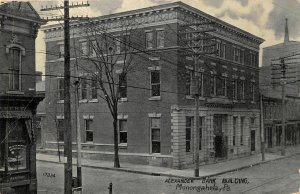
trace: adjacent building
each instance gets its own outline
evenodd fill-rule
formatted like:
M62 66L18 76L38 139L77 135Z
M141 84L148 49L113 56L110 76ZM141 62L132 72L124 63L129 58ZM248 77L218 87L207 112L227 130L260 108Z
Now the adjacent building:
M260 151L259 111L259 70L258 66L259 46L263 39L209 15L184 3L177 2L141 9L92 18L93 24L101 30L103 26L114 36L119 36L121 24L135 25L139 35L130 32L127 36L135 36L135 43L130 45L139 49L139 59L135 70L126 75L126 81L122 83L124 89L119 100L118 130L119 148L121 161L154 165L168 166L180 169L192 166L195 158L195 111L194 98L191 94L194 62L186 53L186 45L180 33L186 24L204 22L213 23L215 30L207 33L212 37L215 52L201 56L196 67L199 79L200 102L199 106L200 124L200 139L199 146L201 162L205 163L236 158ZM46 95L45 99L46 113L45 123L42 132L42 139L45 143L44 151L55 153L63 141L63 69L63 27L57 24L44 27L46 47L47 54L46 63L46 74L57 75L57 77L46 76ZM80 116L83 156L95 159L113 159L113 140L112 119L106 104L100 96L100 92L93 84L93 78L80 80ZM85 55L93 55L93 42L83 33L86 28L86 22L76 22L71 24L71 63L74 70L78 62L80 66L78 74L72 71L73 75L90 76L84 69L90 65L76 60L78 55L74 54L74 48L78 50ZM122 41L117 41L114 48L122 55ZM206 41L202 41L201 48L205 50ZM75 123L75 113L71 122ZM74 146L77 141L73 135ZM76 112L73 104L72 113ZM121 73L117 70L115 76ZM74 86L71 93L75 92ZM72 99L74 104L74 95Z
M4 3L0 5L0 70L0 129L0 193L37 193L36 162L36 152L34 126L36 114L36 108L38 104L44 97L35 93L35 41L39 27L42 23L40 18L29 2L18 2L14 1L9 3Z
M299 90L300 86L298 81L300 77L299 74L299 57L295 54L300 48L300 42L296 41L291 41L289 38L288 19L285 20L284 35L284 42L264 48L263 49L263 61L260 73L260 88L262 96L263 106L264 130L264 134L267 151L277 151L281 146L282 138L282 88L280 80L282 75L280 67L280 56L285 58L287 83L285 86L286 99L285 104L285 142L286 146L292 146L299 145L300 141L300 107Z

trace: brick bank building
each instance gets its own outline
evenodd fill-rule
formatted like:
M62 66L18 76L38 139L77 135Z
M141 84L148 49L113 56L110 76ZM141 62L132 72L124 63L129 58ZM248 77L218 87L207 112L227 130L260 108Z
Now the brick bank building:
M13 2L0 5L0 71L1 72L0 79L0 193L37 193L36 167L35 158L36 153L34 129L34 122L37 104L43 99L43 96L39 96L35 94L35 41L38 29L42 23L40 18L29 2ZM25 76L27 74L32 76Z
M101 25L106 24L107 28L114 36L118 36L120 23L128 21L140 23L137 28L140 34L135 40L140 49L145 53L145 57L140 61L138 70L127 74L126 79L126 90L119 102L119 153L121 161L153 165L168 166L178 169L191 167L194 162L195 137L194 116L195 112L194 99L191 93L191 86L193 61L183 55L183 45L178 34L183 24L207 21L215 23L215 31L210 33L214 38L218 52L204 56L200 60L198 67L201 80L199 88L201 92L199 109L200 121L200 160L204 163L232 159L260 151L259 124L259 114L258 61L259 46L264 40L181 2L177 2L142 9L92 18L95 25ZM80 89L80 116L83 156L88 158L104 160L113 158L113 144L112 119L105 102L97 96L93 84L82 81ZM42 131L42 140L45 144L44 152L57 153L57 141L63 146L63 101L60 97L62 92L62 79L58 77L46 77L46 95L45 99L46 113ZM46 48L47 52L63 51L63 28L59 25L44 26ZM71 47L76 47L85 55L94 55L89 45L93 44L81 32L85 28L84 23L72 23L71 28L71 43L76 42ZM63 55L48 55L46 59L46 74L63 75ZM75 62L75 56L72 52L71 57L72 66ZM88 76L83 70L80 75ZM148 88L148 90L142 90L136 88ZM76 141L73 135L74 147Z

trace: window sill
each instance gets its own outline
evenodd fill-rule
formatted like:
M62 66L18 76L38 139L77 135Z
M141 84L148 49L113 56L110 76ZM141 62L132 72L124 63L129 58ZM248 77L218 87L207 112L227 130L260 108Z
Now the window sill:
M246 103L246 101L245 100L241 100L241 103Z
M157 101L161 100L161 96L153 96L151 97L147 100L153 101Z
M58 100L57 103L59 104L63 104L64 102L64 100Z
M233 100L233 103L237 103L239 101L237 100Z
M79 103L87 103L89 101L86 99L81 99L83 100L79 100Z
M121 98L117 101L120 102L127 102L128 101L127 97L125 98Z
M24 95L24 92L18 91L8 91L5 93L10 94L15 94L20 95Z
M256 102L255 101L251 101L251 104L256 104Z
M189 100L193 100L195 98L191 95L186 95L185 98Z
M98 103L99 102L98 99L92 99L87 102L91 103Z
M125 148L123 149L127 148L127 143L120 143L118 144L119 148Z

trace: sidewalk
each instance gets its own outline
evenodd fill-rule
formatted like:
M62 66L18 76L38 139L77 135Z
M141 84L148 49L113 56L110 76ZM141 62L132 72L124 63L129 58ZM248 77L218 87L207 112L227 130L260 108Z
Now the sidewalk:
M200 166L199 171L200 176L199 179L206 177L210 177L246 168L276 160L295 155L300 153L300 148L298 147L286 151L286 156L282 157L277 153L265 153L265 161L261 161L261 154L257 154L245 157L213 164L206 165ZM113 168L113 162L109 161L103 161L86 159L82 159L82 166L84 167L97 168L101 169L127 172L143 174L155 176L164 176L186 178L194 178L194 169L189 169L179 170L163 167L152 166L146 165L139 165L127 163L121 163L121 168ZM58 161L58 156L37 153L36 158L39 161L44 161L58 163L63 163ZM73 158L73 164L76 165L76 158Z

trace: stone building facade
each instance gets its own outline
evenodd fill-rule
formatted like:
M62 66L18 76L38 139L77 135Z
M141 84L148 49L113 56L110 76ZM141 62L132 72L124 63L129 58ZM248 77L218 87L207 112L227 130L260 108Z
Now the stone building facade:
M142 9L98 17L92 19L96 27L104 26L113 35L117 36L122 23L129 24L136 26L137 35L130 31L129 35L135 35L135 41L132 47L137 47L142 54L138 59L138 68L134 71L127 74L126 93L119 101L119 148L121 161L174 167L179 169L188 167L194 164L195 128L193 116L195 112L194 99L191 93L192 71L194 62L184 54L185 43L181 40L180 32L186 23L213 22L215 31L208 33L214 37L216 53L208 54L200 58L199 63L196 67L201 79L199 87L201 91L199 113L202 122L201 133L200 159L203 163L229 159L247 155L260 150L259 125L258 59L259 46L264 40L249 33L209 15L184 3L176 2ZM62 143L63 139L60 127L64 117L62 113L63 101L59 97L61 77L63 70L63 61L58 51L63 51L63 28L59 25L51 25L44 28L47 52L55 53L46 57L46 74L59 75L55 77L46 77L46 96L45 100L46 110L45 127L42 131L42 136L46 146L43 150L49 152L57 152L57 141ZM95 159L113 159L113 145L112 118L104 101L93 92L92 82L89 86L81 83L80 116L83 156ZM71 47L76 48L87 55L90 43L84 35L85 23L71 23ZM76 56L72 51L71 62L75 70ZM82 67L79 74L86 75ZM88 63L82 63L85 67L89 67ZM72 112L76 111L73 106Z
M35 91L35 41L38 29L42 23L42 21L29 2L13 2L0 4L0 67L1 71L0 80L0 165L0 193L37 193L36 162L36 151L34 130L37 104L43 99L44 95L37 95Z

